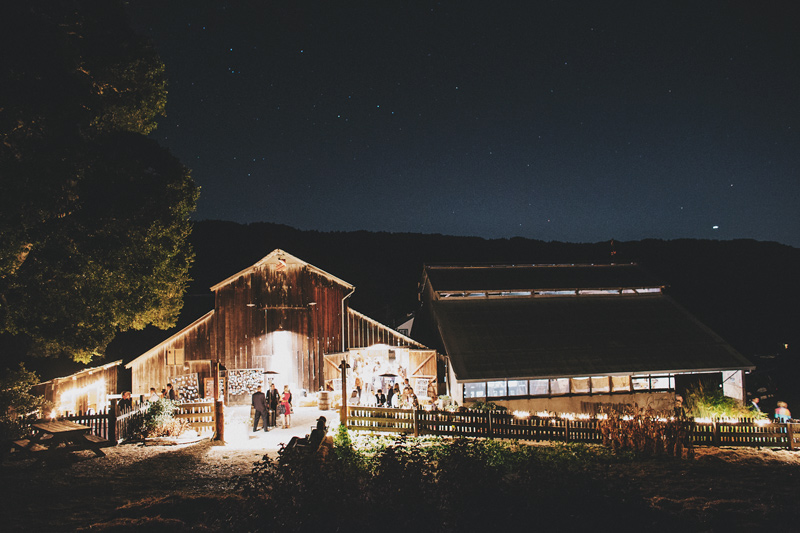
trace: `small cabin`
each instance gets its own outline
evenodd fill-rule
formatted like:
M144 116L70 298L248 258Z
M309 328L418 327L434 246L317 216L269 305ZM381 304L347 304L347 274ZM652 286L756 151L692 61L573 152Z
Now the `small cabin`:
M42 397L47 401L52 402L57 415L63 415L67 413L92 412L99 412L107 408L109 397L118 393L121 388L127 386L127 372L122 365L122 359L101 366L84 369L69 376L56 378L33 386L33 392Z

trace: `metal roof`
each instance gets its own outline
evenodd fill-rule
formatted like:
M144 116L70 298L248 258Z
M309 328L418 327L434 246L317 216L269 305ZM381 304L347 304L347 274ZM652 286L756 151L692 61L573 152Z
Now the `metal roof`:
M459 381L545 377L605 375L610 374L717 370L754 368L750 362L666 295L665 294L631 295L508 298L442 299L431 303L444 348Z
M434 290L438 292L463 291L503 291L526 290L614 289L626 288L663 287L664 283L635 264L614 265L483 265L469 266L429 265L425 267L425 274Z

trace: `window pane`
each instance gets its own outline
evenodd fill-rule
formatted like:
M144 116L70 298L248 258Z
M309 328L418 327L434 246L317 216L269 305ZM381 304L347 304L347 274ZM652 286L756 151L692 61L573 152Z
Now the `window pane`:
M670 385L671 381L669 376L663 376L665 375L657 376L653 375L651 378L651 389L668 389L672 388Z
M488 397L503 397L507 396L506 387L506 381L491 381L487 382L488 388Z
M545 395L549 394L548 388L549 380L545 379L538 379L534 380L530 380L530 395Z
M567 378L560 378L556 379L550 379L550 386L551 394L568 394L570 391L570 380Z
M609 378L606 376L599 377L591 377L592 391L594 393L609 392Z
M527 389L527 381L521 380L508 380L508 396L525 396L528 394Z
M630 391L630 386L631 380L630 376L612 376L612 383L613 391Z
M649 377L634 377L630 379L634 390L649 390Z
M590 389L589 388L589 378L572 378L572 393L589 393Z
M485 385L484 381L479 383L464 383L464 398L486 398Z

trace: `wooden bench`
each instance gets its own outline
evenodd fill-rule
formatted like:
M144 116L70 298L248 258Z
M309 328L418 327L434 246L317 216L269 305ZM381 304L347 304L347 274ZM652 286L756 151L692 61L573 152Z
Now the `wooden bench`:
M13 445L20 450L29 452L34 453L48 450L48 448L38 443L33 443L28 439L22 439L13 441Z
M33 435L29 438L12 441L14 447L22 452L29 453L36 456L43 461L49 458L61 457L73 451L87 450L91 451L98 457L106 455L102 448L115 444L97 435L91 434L91 427L64 420L39 421L32 424Z
M96 455L101 456L105 456L105 454L101 448L113 446L112 442L93 434L88 433L83 435L83 439L86 441L88 449L92 450Z

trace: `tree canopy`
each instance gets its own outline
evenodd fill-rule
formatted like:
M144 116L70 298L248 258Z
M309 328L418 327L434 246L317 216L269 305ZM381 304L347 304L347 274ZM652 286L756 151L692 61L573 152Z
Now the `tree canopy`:
M164 65L154 50L130 29L122 5L115 1L73 0L69 1L11 2L0 8L0 41L3 51L0 66L0 333L25 337L30 355L66 355L82 363L101 353L119 330L140 329L149 324L166 329L177 321L193 257L188 237L198 192L188 169L147 135L156 127L156 118L164 113L167 93Z

